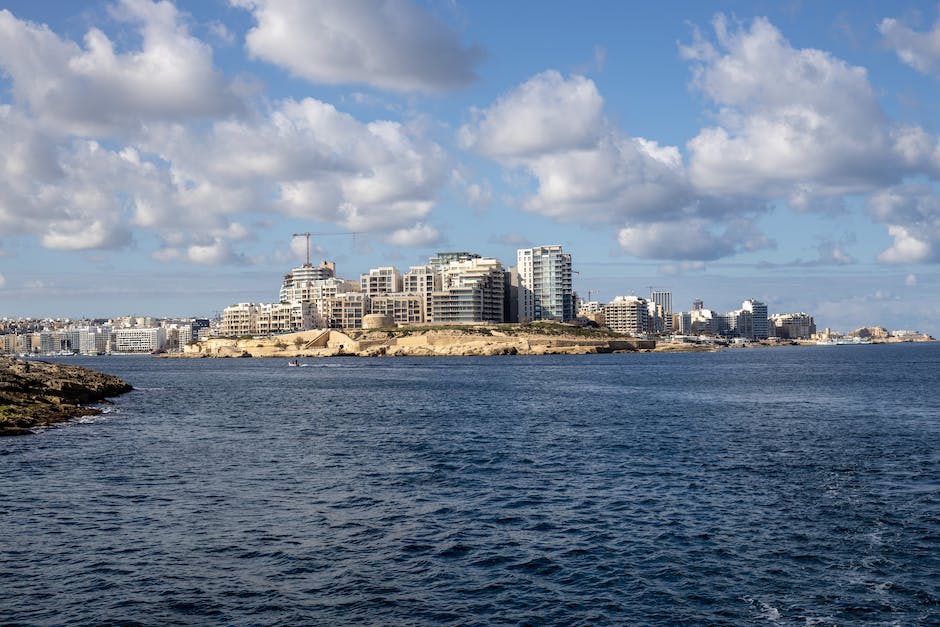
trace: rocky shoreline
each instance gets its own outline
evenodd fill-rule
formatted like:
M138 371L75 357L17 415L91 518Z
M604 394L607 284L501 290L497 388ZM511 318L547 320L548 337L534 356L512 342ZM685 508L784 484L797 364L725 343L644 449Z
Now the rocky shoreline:
M116 377L82 367L6 357L0 357L0 436L23 435L33 433L33 428L67 421L76 417L100 414L102 410L88 405L103 402L108 398L120 395L133 389L131 385Z
M378 357L383 356L469 356L581 354L648 351L656 349L656 341L635 339L599 330L560 325L533 324L529 327L514 325L497 325L455 328L411 328L360 330L325 330L305 331L260 338L213 338L186 346L181 357L261 357L300 358L346 356Z

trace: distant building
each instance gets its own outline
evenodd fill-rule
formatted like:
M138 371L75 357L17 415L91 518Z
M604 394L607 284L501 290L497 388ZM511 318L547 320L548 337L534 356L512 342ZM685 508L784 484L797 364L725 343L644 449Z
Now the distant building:
M572 283L572 263L570 254L564 253L560 245L552 245L517 250L517 266L519 278L519 319L546 320L571 321L575 316Z
M251 335L255 335L257 316L260 305L256 303L239 303L224 308L219 333L223 337L237 337Z
M114 329L111 335L111 346L112 352L121 353L145 353L155 350L163 349L166 342L166 329L159 327L152 328L136 327Z
M751 334L743 337L750 337L756 339L766 339L771 335L768 320L768 310L766 304L755 299L746 299L742 305L742 310L750 312L752 317L752 321Z
M817 331L816 325L811 315L801 312L799 313L775 314L770 317L769 322L773 329L773 334L777 337L785 339L810 339Z
M662 318L662 328L657 332L668 333L673 333L673 323L672 316L673 312L672 305L672 296L671 291L661 290L653 290L651 293L651 302L657 305L659 309L658 315Z
M497 259L475 257L462 261L453 261L441 267L441 290L432 294L432 308L430 318L434 323L502 322L504 313L504 269Z
M370 297L381 294L385 294L402 292L403 285L401 273L396 268L389 266L371 269L368 273L360 275L360 291Z
M436 291L440 291L442 286L440 273L438 271L439 266L435 266L430 265L414 266L410 267L409 271L403 275L402 292L409 294L418 294L424 301L424 318L420 322L426 322L430 315L432 294Z
M413 325L425 322L425 311L426 301L424 295L416 293L397 293L393 294L383 294L369 297L369 314L385 316L393 320L399 325Z
M349 292L345 293L339 293L332 297L324 299L324 308L326 312L325 321L330 328L349 329L357 329L362 328L362 318L367 312L369 300L367 295L356 292Z
M640 334L648 332L648 304L645 299L634 296L618 296L608 303L604 308L603 312L606 326L614 332L629 334Z
M283 303L310 300L309 295L310 288L315 282L331 279L335 276L335 263L324 261L318 266L306 264L294 269L284 277L279 294L279 301Z

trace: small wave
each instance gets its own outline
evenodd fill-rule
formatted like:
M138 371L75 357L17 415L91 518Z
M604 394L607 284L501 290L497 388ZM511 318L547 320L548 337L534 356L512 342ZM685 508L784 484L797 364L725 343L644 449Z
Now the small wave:
M776 622L780 620L781 616L779 609L763 601L749 596L742 597L742 599L760 613L756 618L766 620L772 622Z

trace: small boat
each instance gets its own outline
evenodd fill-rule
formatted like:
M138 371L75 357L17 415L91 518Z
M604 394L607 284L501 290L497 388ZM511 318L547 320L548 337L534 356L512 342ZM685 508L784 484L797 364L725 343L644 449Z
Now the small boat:
M299 364L298 360L293 360L288 362L288 366L291 367L299 367L300 364Z

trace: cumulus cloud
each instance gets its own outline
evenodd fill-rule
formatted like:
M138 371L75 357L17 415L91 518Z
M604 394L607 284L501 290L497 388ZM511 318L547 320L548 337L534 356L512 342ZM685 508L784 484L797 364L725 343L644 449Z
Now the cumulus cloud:
M915 274L908 274L905 278L905 285L910 287L917 286L917 278Z
M477 79L473 69L483 55L478 47L463 47L457 33L411 0L324 0L314 3L303 0L231 0L232 4L250 10L257 24L246 35L246 48L252 56L283 67L294 75L312 82L333 84L362 83L390 90L432 92L462 87Z
M742 203L733 200L702 197L690 186L679 148L661 145L655 141L627 135L604 116L603 99L592 80L581 76L565 77L554 71L540 73L496 100L490 107L473 111L472 120L457 132L461 145L496 160L510 168L521 169L536 179L538 189L521 203L524 209L562 221L623 226L619 239L621 246L637 256L672 259L713 259L752 247L760 240L751 233L738 242L732 239L746 234L739 228L725 228L720 237L705 227L707 220L743 220L765 208L761 202ZM689 241L690 229L700 239Z
M220 73L214 68L211 48L190 34L176 8L169 2L152 3L148 0L124 0L111 11L114 18L137 28L142 41L140 49L124 52L117 51L115 42L97 28L88 29L82 45L58 36L47 27L20 20L7 10L0 11L0 66L11 79L14 98L45 124L60 131L84 135L106 134L134 129L151 120L180 120L221 115L239 110L241 105Z
M747 250L758 250L772 245L771 241L761 234L748 222L734 222L719 231L712 222L702 219L671 222L655 222L626 227L618 232L618 241L623 249L637 257L698 261L713 260Z
M121 247L130 240L130 232L120 222L126 206L119 192L123 185L137 178L133 166L118 154L103 148L95 141L75 140L62 147L33 127L29 119L8 107L0 107L0 142L5 148L0 158L0 230L12 234L36 234L44 246L69 250Z
M441 239L441 234L436 228L431 225L420 223L420 222L409 228L397 229L384 239L388 243L397 246L404 246L415 247L430 246L438 243Z
M496 101L491 107L474 111L474 120L459 129L459 139L463 147L476 151L511 167L522 167L538 181L538 191L523 204L526 209L564 221L569 220L615 223L629 216L675 214L690 200L678 149L641 138L629 137L611 125L603 115L603 100L592 80L580 76L564 77L553 70L534 76Z
M717 126L706 128L688 142L690 179L698 191L714 194L749 194L760 197L788 197L795 208L813 208L813 199L868 192L899 181L908 172L934 168L931 161L937 143L919 128L892 124L880 107L864 68L853 66L822 50L794 48L767 19L757 18L747 27L732 27L722 15L714 19L715 44L696 34L693 44L681 48L682 55L693 64L693 85L716 105Z
M888 226L888 233L894 240L891 246L878 255L878 261L891 264L904 263L930 263L940 261L940 198L929 184L907 184L883 190L873 195L869 201L869 211L874 218Z
M940 21L936 22L930 31L924 32L915 31L895 18L884 18L878 27L886 45L895 52L901 61L918 71L925 74L940 74Z
M522 159L574 149L589 149L598 141L604 130L603 100L592 80L581 76L564 77L556 71L547 71L533 77L496 101L493 105L483 110L478 109L471 111L475 121L460 128L459 138L464 148L471 149L497 159Z

